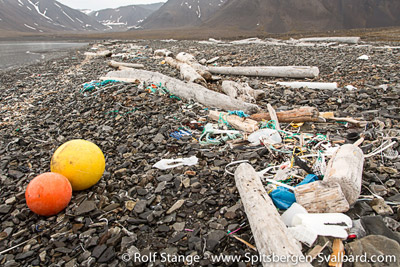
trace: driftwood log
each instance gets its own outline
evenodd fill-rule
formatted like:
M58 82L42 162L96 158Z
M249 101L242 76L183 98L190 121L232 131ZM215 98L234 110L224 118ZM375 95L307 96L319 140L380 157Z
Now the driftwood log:
M209 117L213 120L218 121L222 115L222 118L228 122L231 126L237 130L243 131L249 133L251 133L258 130L259 129L258 122L251 119L246 118L242 118L238 116L234 115L229 115L228 113L215 111L210 111L209 113Z
M346 199L338 183L326 183L319 181L314 182L296 187L294 191L297 203L304 207L309 213L337 213L345 212L349 210L349 204Z
M299 41L306 42L337 42L344 43L357 44L360 40L362 38L358 37L312 37L310 38L303 38L299 39Z
M108 62L108 64L109 66L117 69L123 69L123 67L132 68L136 68L143 69L145 65L141 64L128 63L113 61L115 60L112 60Z
M84 55L88 57L111 57L112 53L111 51L107 50L101 50L103 51L93 52L85 52Z
M278 118L279 122L285 123L289 123L294 122L294 123L301 122L315 122L319 121L319 114L318 110L314 107L302 107L302 108L290 110L288 111L277 112L276 114ZM250 118L257 121L267 120L271 120L271 116L267 113L260 113L256 114L253 114Z
M325 183L331 184L338 183L341 187L342 191L346 198L349 204L352 205L358 198L361 192L361 186L363 170L364 156L362 150L358 147L354 145L350 144L345 144L340 147L333 155L327 165L327 169L323 181Z
M189 65L199 73L205 80L212 80L212 74L208 71L207 67L200 64L198 62L194 56L190 54L185 52L181 52L176 56L176 60L187 64Z
M233 99L225 95L208 89L200 85L192 83L186 83L177 79L164 75L160 73L136 69L125 69L127 70L109 72L105 77L101 77L102 80L113 79L128 82L136 82L137 80L148 83L157 82L161 82L173 94L181 98L188 100L192 99L203 105L224 110L234 110L239 109L248 114L252 114L259 111L259 106Z
M259 255L278 255L284 257L291 257L296 258L304 257L296 241L289 232L276 209L271 199L266 192L259 176L250 164L246 163L242 163L237 169L235 173L235 181L252 231ZM262 266L288 266L294 263L276 262L272 263L262 262ZM295 266L312 266L308 263L299 263Z
M337 89L337 83L335 82L331 83L315 82L277 82L277 84L283 86L293 88L304 88L306 87L310 89L311 89L332 90Z
M243 101L251 103L255 103L257 99L258 100L264 98L266 94L263 90L255 90L250 87L247 83L239 83L232 81L223 81L221 87L222 92L233 98L242 100Z
M208 69L211 73L216 74L235 75L252 76L275 77L300 78L314 78L318 77L319 73L318 67L298 66L273 66L269 67L265 66L250 66L248 67L208 67Z
M192 82L200 84L204 86L207 84L204 78L193 68L188 64L180 62L170 57L166 57L165 60L169 65L180 70L180 78L185 81L188 82Z

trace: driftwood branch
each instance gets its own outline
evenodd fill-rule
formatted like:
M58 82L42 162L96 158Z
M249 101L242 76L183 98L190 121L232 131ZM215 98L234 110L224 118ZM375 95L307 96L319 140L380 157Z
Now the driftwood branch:
M180 52L176 57L176 60L185 63L189 65L206 80L212 80L212 74L208 71L207 67L202 65L198 63L196 59L193 55L184 52Z
M254 67L208 67L208 69L211 73L216 74L235 75L252 76L275 77L301 78L314 78L318 77L319 73L319 69L317 67L297 66L273 66L269 67L265 66L258 66Z
M112 60L108 62L108 64L109 66L117 69L123 69L123 67L132 68L144 69L144 65L142 64L127 63L114 61L115 60Z
M186 83L177 79L156 72L134 69L125 69L127 70L109 72L105 77L101 77L102 80L109 79L113 79L128 82L135 82L137 81L149 83L156 82L160 82L167 87L170 92L181 98L188 100L192 99L203 105L224 110L234 110L239 109L248 114L252 114L259 111L259 106L233 99L225 95L208 89L200 85L192 83Z
M315 122L319 121L319 114L318 110L314 107L302 107L302 108L290 110L288 111L277 112L276 114L278 118L279 122L285 123L289 123L294 122L294 123L301 122ZM267 120L271 120L271 116L267 113L260 113L256 114L252 114L251 119L258 121Z
M277 255L285 257L291 257L295 258L303 257L301 250L292 236L287 229L271 199L268 195L264 188L260 178L252 166L246 163L242 163L237 169L235 173L235 181L252 231L259 255ZM262 266L287 266L294 263L280 263L276 262L272 263L262 262ZM312 266L308 263L298 263L298 266Z
M209 117L213 120L218 121L222 115L222 118L228 122L231 126L237 130L240 130L246 132L251 133L258 130L259 129L258 124L258 122L251 119L245 118L240 118L239 116L233 115L228 115L228 113L215 111L210 111L209 113Z
M185 81L190 82L192 82L200 84L204 86L207 84L204 78L193 68L188 64L177 61L174 59L170 57L166 57L165 60L169 65L180 70L180 78Z
M244 83L239 83L232 81L223 81L221 87L221 89L224 93L233 98L242 100L243 101L251 103L255 103L256 101L261 99L265 97L265 92L261 90L255 90L251 88L248 84Z

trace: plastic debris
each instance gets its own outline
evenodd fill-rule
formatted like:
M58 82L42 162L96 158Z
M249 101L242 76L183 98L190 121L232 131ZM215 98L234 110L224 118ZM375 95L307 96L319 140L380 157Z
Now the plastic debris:
M340 213L308 213L301 205L294 203L281 217L284 222L294 234L295 238L299 241L311 246L318 235L323 236L328 236L345 239L349 236L346 230L352 228L352 222L351 218L344 214Z
M212 124L208 124L204 126L204 128L203 132L199 139L199 143L202 145L219 145L229 140L233 140L241 137L242 136L240 131L232 130L223 130L215 129L213 125ZM211 138L216 135L221 135L217 138Z
M93 81L83 84L83 88L80 91L80 93L89 92L94 90L94 89L102 87L109 84L116 83L120 83L122 82L117 80L113 80L109 79L111 80L95 81L93 79Z
M168 159L164 159L159 161L155 164L154 163L153 167L163 170L174 168L181 166L192 166L197 164L198 162L198 158L195 156L193 156L189 158Z
M296 201L295 195L292 191L291 193L288 188L278 187L269 194L273 201L276 207L280 209L287 209ZM310 183L315 181L318 180L318 176L310 174L312 175L307 175L305 179L300 183L296 186L298 186Z
M272 144L270 145L281 143L282 139L278 132L279 131L277 131L273 129L262 129L253 133L248 137L248 141L252 143L254 145L260 145L261 143L266 144Z
M369 56L367 55L363 55L357 58L359 60L369 60Z

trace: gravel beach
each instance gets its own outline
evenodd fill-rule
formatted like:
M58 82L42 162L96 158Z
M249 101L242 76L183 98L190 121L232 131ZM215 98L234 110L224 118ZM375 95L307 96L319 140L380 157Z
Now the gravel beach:
M192 122L213 122L208 117L208 107L194 102L151 93L140 83L114 83L83 92L83 84L96 80L113 70L104 57L87 57L83 54L91 47L70 51L68 55L41 63L0 72L0 266L175 266L262 266L249 260L258 253L228 232L238 230L234 235L254 246L254 238L237 190L234 177L226 172L225 166L233 161L246 160L258 171L283 162L285 154L273 153L263 146L200 145L198 141L202 130ZM333 141L354 142L348 139L349 133L366 134L366 140L360 147L367 154L379 147L384 139L397 141L391 149L392 156L382 153L365 159L364 165L361 197L346 213L351 219L361 221L367 236L345 241L346 253L354 255L397 255L397 261L386 266L400 266L400 160L399 156L400 118L400 43L361 42L357 44L327 43L310 43L270 40L261 43L241 44L188 41L140 41L98 42L96 48L111 50L114 60L144 64L146 70L158 72L179 79L179 72L154 55L156 49L169 49L174 55L184 51L193 54L198 61L220 57L209 65L222 66L317 66L320 71L319 77L305 81L337 82L338 88L334 90L322 90L305 88L293 89L280 86L276 82L297 80L282 78L231 76L220 75L223 79L249 83L252 88L266 91L266 97L256 103L265 111L270 103L278 112L306 106L316 107L321 112L334 112L336 117L351 117L369 123L364 127L357 127L351 124L328 121L324 123L306 123L297 128L288 124L280 126L288 131L321 134ZM31 212L25 202L25 190L30 180L42 173L50 171L50 158L59 146L72 139L86 139L98 145L106 156L106 171L98 184L84 191L74 192L69 206L56 216L42 217ZM199 160L196 165L160 170L152 166L162 159L186 158L196 156ZM329 241L321 255L329 256L332 252L333 238L320 236L312 248L302 245L303 254L307 254L317 244L322 246ZM192 135L175 138L170 134L184 128L191 130ZM384 199L380 210L370 203L374 195ZM213 257L222 255L239 255L241 262ZM209 90L220 91L221 80L208 83ZM313 261L312 266L328 266L327 262L318 258ZM383 266L377 263L366 265L347 263L343 266ZM232 173L237 166L232 166L228 168ZM366 54L369 59L358 59Z

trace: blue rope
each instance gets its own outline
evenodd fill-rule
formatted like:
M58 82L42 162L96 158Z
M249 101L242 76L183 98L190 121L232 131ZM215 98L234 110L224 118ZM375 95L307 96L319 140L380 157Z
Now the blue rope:
M240 110L236 110L234 111L228 111L228 114L231 115L236 115L240 117L240 118L244 118L249 117L249 115L244 113L245 112Z
M93 81L84 84L82 90L81 88L80 93L84 93L85 92L94 90L97 87L101 87L111 83L118 83L121 81L113 80L106 80L99 82Z

